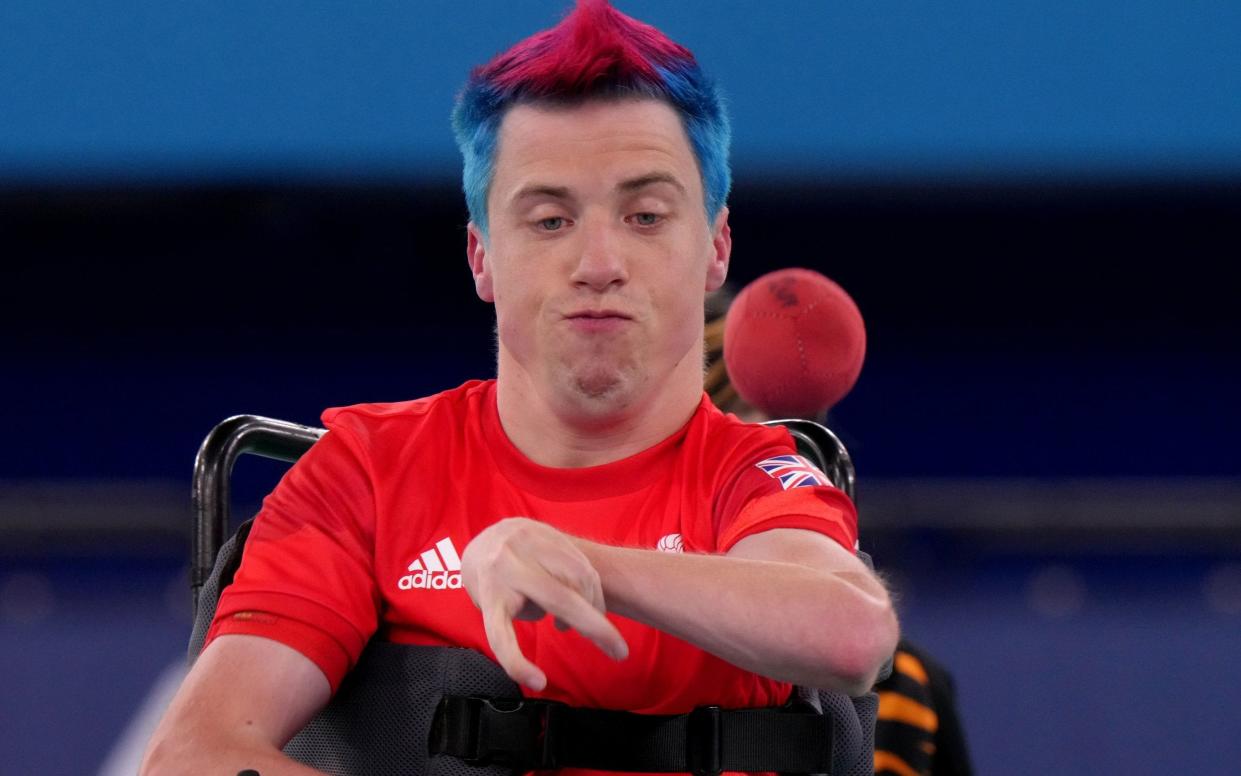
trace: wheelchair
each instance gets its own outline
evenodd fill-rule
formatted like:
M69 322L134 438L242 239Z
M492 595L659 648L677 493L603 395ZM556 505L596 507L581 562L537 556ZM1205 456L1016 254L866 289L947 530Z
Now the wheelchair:
M284 748L290 757L334 776L508 776L528 770L581 767L610 770L690 772L700 776L717 776L722 770L753 770L856 776L873 773L873 735L877 709L875 692L853 698L842 693L798 688L795 700L801 710L815 712L811 734L818 748L812 755L790 751L779 739L791 720L777 719L778 727L737 726L716 707L664 719L652 715L621 737L610 735L611 715L630 717L646 716L587 709L586 722L572 718L553 724L546 714L515 735L513 718L528 705L517 686L492 660L470 649L390 644L373 638L330 701ZM188 650L191 663L201 650L220 595L238 569L251 522L244 522L230 538L230 477L238 457L248 454L295 463L327 430L254 415L239 415L221 422L205 438L196 457L192 482L193 518L190 578L195 623ZM796 442L799 453L817 465L851 499L855 498L855 471L846 448L832 432L816 422L795 419L769 422L784 426ZM659 767L629 767L657 756ZM454 713L451 725L444 722L449 706ZM784 715L805 721L811 714ZM595 765L601 755L611 767ZM757 765L782 762L779 769Z

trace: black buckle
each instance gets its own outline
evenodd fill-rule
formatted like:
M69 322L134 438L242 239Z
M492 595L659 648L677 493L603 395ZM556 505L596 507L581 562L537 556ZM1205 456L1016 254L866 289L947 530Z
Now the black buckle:
M721 724L721 708L715 705L696 707L688 716L686 742L686 760L689 770L697 776L718 776L722 771L721 757L722 747Z
M430 750L432 754L447 754L455 756L472 766L501 765L514 768L546 770L557 768L556 746L560 715L563 704L551 701L454 696L444 696L438 704L432 724Z

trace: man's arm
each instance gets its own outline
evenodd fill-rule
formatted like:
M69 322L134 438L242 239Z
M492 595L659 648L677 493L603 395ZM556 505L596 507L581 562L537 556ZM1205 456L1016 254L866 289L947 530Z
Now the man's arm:
M870 688L881 665L893 652L899 631L889 596L881 583L856 557L825 535L801 529L774 529L740 540L727 555L675 554L607 546L571 537L537 521L514 517L491 526L472 541L463 556L463 583L484 616L489 641L500 663L515 680L538 690L546 683L542 672L521 654L511 627L512 618L535 619L547 613L582 633L613 657L624 656L625 642L601 613L613 611L684 639L742 668L783 681L859 694Z
M590 544L584 550L599 570L608 609L684 639L740 667L765 676L805 686L841 690L857 696L870 689L880 668L895 650L899 629L889 596L881 582L853 554L825 535L801 529L773 529L741 539L726 555L673 554Z
M201 653L159 724L146 751L140 773L144 776L217 774L231 776L250 768L265 776L307 776L321 773L287 758L280 749L330 698L329 682L315 663L287 645L262 637L242 635L222 635L215 640Z

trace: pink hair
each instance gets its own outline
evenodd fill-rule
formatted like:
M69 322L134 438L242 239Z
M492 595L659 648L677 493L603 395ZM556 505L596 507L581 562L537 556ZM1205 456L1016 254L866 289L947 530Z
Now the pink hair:
M678 112L700 167L704 186L706 214L710 221L723 206L732 181L727 159L731 131L722 100L713 83L703 74L691 52L651 26L620 13L605 0L578 0L576 7L556 26L531 36L472 72L453 110L453 127L464 160L463 185L472 220L487 232L486 196L492 177L500 124L508 108L523 101L569 101L626 96L663 100Z
M559 95L571 96L586 93L601 80L658 80L656 66L695 60L689 50L671 40L656 28L620 13L605 0L578 0L576 8L557 26L533 35L500 55L477 71L476 76L503 90L518 88L531 97Z

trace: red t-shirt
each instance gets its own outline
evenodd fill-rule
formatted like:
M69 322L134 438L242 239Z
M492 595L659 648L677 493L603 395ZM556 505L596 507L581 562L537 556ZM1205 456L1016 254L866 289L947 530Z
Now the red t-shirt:
M316 662L335 690L372 635L397 643L467 647L492 657L479 613L460 584L459 555L474 536L496 521L516 515L538 519L568 533L605 544L676 552L724 553L743 537L777 527L810 529L828 535L852 551L856 540L856 512L848 499L799 456L786 430L746 424L717 410L705 396L689 422L665 441L629 458L592 468L558 469L535 465L514 447L499 424L493 381L481 381L416 401L330 409L322 415L329 432L293 466L264 503L251 532L235 582L224 591L207 641L226 633L261 635L286 643ZM688 643L627 618L609 614L629 645L629 658L617 663L574 631L559 632L550 620L514 623L523 653L547 674L547 688L537 695L579 706L653 713L683 713L705 703L737 708L779 705L789 698L790 685L740 669Z

